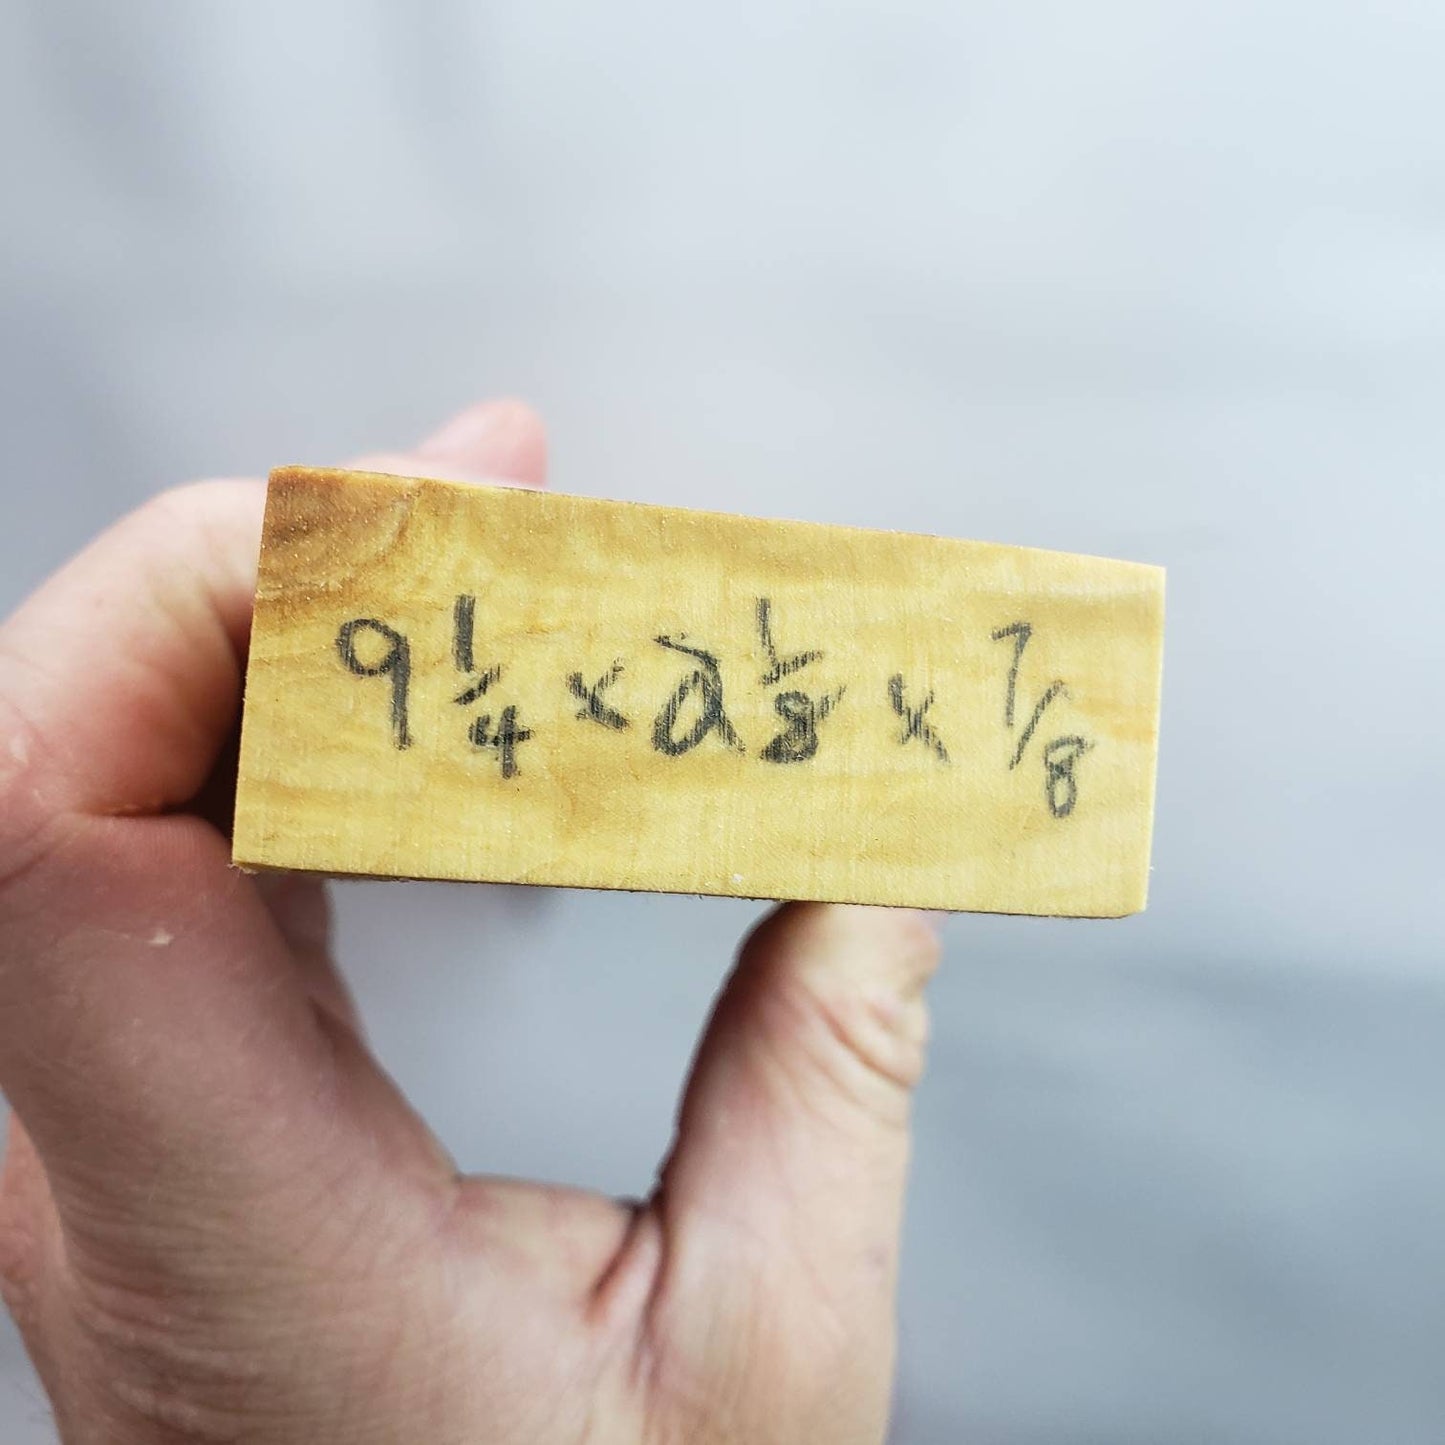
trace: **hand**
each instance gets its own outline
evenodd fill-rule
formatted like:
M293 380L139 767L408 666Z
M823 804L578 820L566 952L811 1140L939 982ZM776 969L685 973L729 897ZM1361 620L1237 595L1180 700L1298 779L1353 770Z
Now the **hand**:
M846 1445L884 1438L893 1365L895 1284L911 1089L920 1072L926 1019L921 995L938 953L929 924L910 912L793 905L776 910L747 941L698 1050L669 1159L645 1205L499 1179L462 1177L366 1049L346 988L329 959L327 896L315 879L248 877L231 868L224 830L211 823L237 718L264 491L257 481L222 481L167 492L124 520L58 573L0 631L0 1083L15 1110L0 1197L0 1278L68 1442L411 1443ZM541 426L523 406L496 403L467 412L415 453L362 460L373 469L541 485L545 466Z

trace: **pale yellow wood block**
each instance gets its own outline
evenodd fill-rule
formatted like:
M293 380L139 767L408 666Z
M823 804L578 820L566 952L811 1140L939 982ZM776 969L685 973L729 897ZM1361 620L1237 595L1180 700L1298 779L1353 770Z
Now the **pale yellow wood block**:
M1005 546L355 473L287 468L271 475L246 694L233 856L244 867L864 902L1020 913L1115 916L1143 908L1148 878L1161 668L1163 571L1149 566Z

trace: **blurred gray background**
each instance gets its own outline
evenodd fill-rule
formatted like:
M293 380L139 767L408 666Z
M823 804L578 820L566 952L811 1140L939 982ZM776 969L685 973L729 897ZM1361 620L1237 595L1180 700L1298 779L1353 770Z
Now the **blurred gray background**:
M560 490L985 538L1161 562L1171 568L1164 731L1152 908L1122 924L950 919L906 1241L897 1445L1441 1445L1445 1437L1445 972L1442 966L1445 378L1445 5L1268 0L743 0L708 7L659 0L406 1L3 0L0 4L0 415L5 451L0 603L7 607L101 525L162 484L403 443L481 394L521 393L550 418ZM636 1193L648 1189L695 1033L753 906L710 900L411 885L341 888L343 950L382 1055L465 1165ZM3 1336L0 1417L5 1445L51 1441L43 1401L12 1335Z

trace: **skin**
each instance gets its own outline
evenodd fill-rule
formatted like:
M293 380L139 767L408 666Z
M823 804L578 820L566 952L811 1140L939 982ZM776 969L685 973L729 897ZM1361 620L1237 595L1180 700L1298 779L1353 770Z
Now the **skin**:
M237 720L264 491L260 481L223 481L169 491L126 518L55 575L0 630L0 1083L14 1110L0 1196L0 1282L50 1397L66 1445L233 1441L318 1445L613 1445L875 1445L885 1437L894 1358L894 1305L911 1093L922 1068L926 1020L923 992L939 952L929 920L906 911L789 904L772 913L745 943L696 1053L667 1161L646 1203L459 1172L371 1055L329 948L329 902L317 880L249 878L228 865L224 762ZM360 459L375 470L543 485L546 448L540 422L521 404L475 406L413 452Z

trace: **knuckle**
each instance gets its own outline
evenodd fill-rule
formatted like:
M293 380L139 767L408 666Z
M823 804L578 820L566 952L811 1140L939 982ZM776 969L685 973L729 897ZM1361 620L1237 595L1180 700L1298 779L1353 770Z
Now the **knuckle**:
M122 528L131 526L148 535L175 536L224 550L224 533L233 528L237 504L243 499L253 502L264 494L265 483L253 479L232 479L218 478L177 484L154 494L119 524ZM259 530L260 507L254 507L255 524Z
M922 916L894 910L857 911L818 906L775 914L758 930L748 947L755 966L773 1052L794 1068L825 1075L833 1086L871 1110L883 1109L891 1120L906 1114L907 1099L923 1073L930 1024L923 989L939 963L940 945L936 932Z
M212 499L234 484L220 479L189 481L168 486L151 496L140 505L139 512L153 511L166 516L190 516L199 511L204 511Z
M760 1038L775 1077L822 1122L832 1121L848 1127L860 1116L891 1129L907 1126L912 1089L922 1073L927 1024L921 1001L900 1012L896 1004L872 995L818 987L807 980L790 979L770 989L761 1003Z
M168 487L149 496L115 525L118 531L135 530L164 536L173 534L175 529L187 530L193 525L198 515L204 512L209 494L213 494L215 484L206 482L188 482Z
M811 1000L813 1010L829 1036L845 1055L868 1075L906 1094L918 1084L922 1074L928 1033L927 1011L921 999L904 999L887 990L858 990L845 993L814 989Z
M0 643L0 900L47 850L47 840L53 836L56 810L48 805L42 788L44 740L16 700L19 666Z

